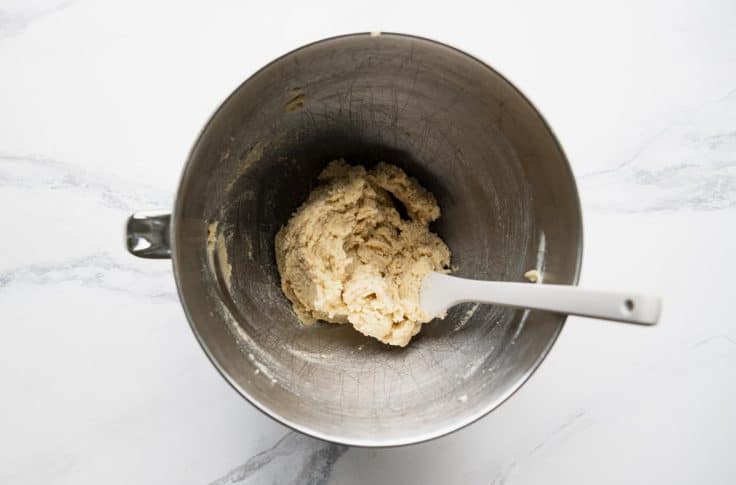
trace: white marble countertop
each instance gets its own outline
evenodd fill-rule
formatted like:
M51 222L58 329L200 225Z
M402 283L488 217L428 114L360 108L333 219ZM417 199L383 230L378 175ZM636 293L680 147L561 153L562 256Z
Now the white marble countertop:
M445 2L437 9L418 2L375 1L366 3L194 2L1 1L0 9L0 215L3 235L0 256L0 383L0 484L308 483L312 484L735 483L736 469L732 448L736 438L736 318L733 311L736 225L736 2L559 3L474 7L468 2ZM224 382L198 348L178 302L169 262L136 260L125 252L122 237L123 222L132 210L170 208L183 161L198 131L219 102L246 77L274 57L307 42L340 33L371 30L402 31L436 38L480 56L513 80L542 110L564 145L580 183L585 225L584 286L661 293L665 302L662 325L648 329L572 317L548 358L520 392L482 421L445 438L400 449L350 449L295 434L255 410Z

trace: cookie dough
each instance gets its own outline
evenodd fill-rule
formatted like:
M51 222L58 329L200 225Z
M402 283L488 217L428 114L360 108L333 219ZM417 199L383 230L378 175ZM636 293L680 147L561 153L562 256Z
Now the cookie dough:
M422 278L431 271L446 271L450 262L450 251L443 241L428 229L429 223L440 217L440 209L434 196L396 166L382 162L370 171L362 166L350 166L342 159L330 163L319 176L320 184L278 233L275 242L276 258L283 290L301 321L310 323L320 320L338 324L350 323L360 332L390 345L405 346L431 318L420 308L419 295ZM406 210L403 218L399 211L397 201Z
M529 281L533 283L541 282L541 275L538 269L532 269L524 273L524 277Z

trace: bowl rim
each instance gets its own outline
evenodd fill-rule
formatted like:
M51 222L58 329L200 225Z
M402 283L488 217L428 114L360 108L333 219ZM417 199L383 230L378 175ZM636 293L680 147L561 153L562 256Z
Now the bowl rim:
M476 62L506 82L535 112L548 132L562 156L564 167L572 184L575 207L579 224L579 235L577 243L577 255L572 284L577 285L579 281L582 265L584 227L578 186L568 158L555 133L540 111L522 91L506 76L473 54L449 44L422 36L397 32L359 32L331 36L302 45L279 56L251 74L241 83L220 103L199 132L188 154L180 176L170 227L171 235L171 260L179 299L191 329L204 353L218 372L233 389L257 409L270 418L294 430L316 438L334 443L357 447L372 448L383 448L405 446L421 443L445 436L460 430L481 419L500 406L523 387L536 371L547 356L557 340L566 322L567 316L562 316L557 328L545 347L527 371L503 394L457 422L428 432L413 434L397 439L365 439L353 436L328 433L297 423L270 409L238 384L221 365L209 348L204 338L198 331L184 295L182 284L182 277L177 264L178 246L175 235L183 203L182 192L189 178L189 170L193 156L205 133L230 99L263 71L285 58L312 46L345 38L388 36L420 41L451 50Z

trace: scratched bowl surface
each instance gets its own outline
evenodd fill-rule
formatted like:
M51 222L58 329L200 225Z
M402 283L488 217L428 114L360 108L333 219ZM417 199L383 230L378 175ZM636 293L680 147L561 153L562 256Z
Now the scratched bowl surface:
M448 433L491 411L520 386L542 360L564 325L563 315L466 304L453 308L445 319L429 323L407 348L393 348L361 335L347 325L301 325L281 291L274 255L274 236L314 186L316 175L332 158L368 165L384 160L400 166L437 196L443 215L433 227L451 248L455 274L470 278L519 281L530 268L542 268L546 282L573 284L577 282L581 253L581 217L575 183L564 154L548 126L524 96L497 72L469 55L433 41L396 34L359 34L324 40L289 53L263 68L235 91L210 120L193 149L182 178L173 219L173 258L179 291L194 332L211 360L238 392L275 419L315 436L352 445L383 446L411 443Z

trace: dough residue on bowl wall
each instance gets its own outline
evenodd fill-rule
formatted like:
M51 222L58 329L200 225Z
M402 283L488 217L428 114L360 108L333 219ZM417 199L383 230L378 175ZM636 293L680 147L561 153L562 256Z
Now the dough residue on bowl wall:
M228 257L226 242L224 233L218 230L218 222L214 221L209 223L207 227L207 253L214 271L220 274L227 289L231 288L232 266ZM214 262L218 263L215 266Z
M450 262L450 250L440 238L429 230L429 224L440 216L440 208L434 196L397 166L381 163L369 171L364 166L350 166L342 159L330 163L318 177L320 184L276 236L275 247L282 288L299 318L307 324L319 320L339 324L350 323L360 332L391 345L405 346L430 318L418 303L422 279L431 271L446 271ZM403 218L395 201L402 205L406 213Z
M540 271L536 269L532 269L524 273L524 277L529 281L533 283L541 282L542 277Z

